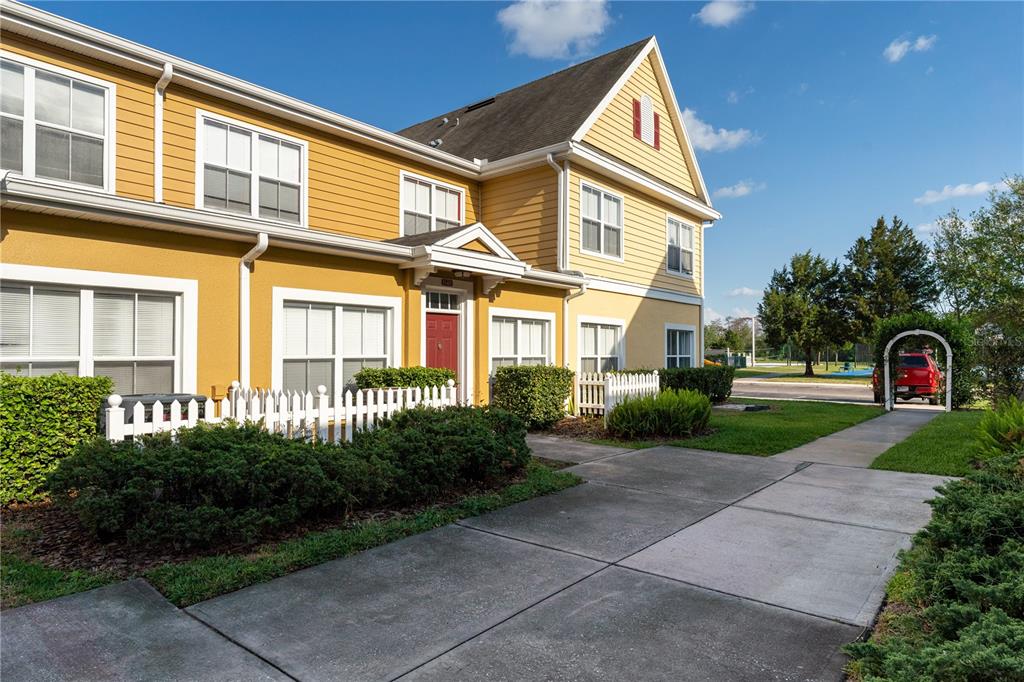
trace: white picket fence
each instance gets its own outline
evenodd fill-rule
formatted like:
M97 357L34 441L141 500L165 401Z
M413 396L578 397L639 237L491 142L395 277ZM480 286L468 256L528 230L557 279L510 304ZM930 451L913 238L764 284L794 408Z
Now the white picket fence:
M638 374L599 373L577 373L575 380L576 415L591 416L606 416L612 409L626 398L658 394L660 390L660 382L657 370L650 373Z
M152 404L148 420L146 406L139 402L134 405L130 421L126 421L126 410L121 407L124 398L116 394L109 396L105 413L106 437L114 442L141 435L172 431L202 423L220 423L227 420L261 422L268 431L298 438L314 437L320 441L351 441L355 430L373 429L377 422L400 410L418 406L443 407L457 404L457 390L450 379L444 387L369 389L345 392L330 399L324 386L319 386L317 394L240 388L234 381L228 396L217 402L208 398L202 406L194 399L183 405L175 399L168 407L157 401ZM165 417L165 406L169 412L169 417Z

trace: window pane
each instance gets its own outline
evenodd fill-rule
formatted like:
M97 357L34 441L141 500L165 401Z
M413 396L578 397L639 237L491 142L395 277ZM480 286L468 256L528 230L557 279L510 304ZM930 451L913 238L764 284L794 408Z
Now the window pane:
M33 377L50 375L60 373L70 376L78 376L78 363L42 363L32 362L28 374ZM21 373L24 374L24 369Z
M522 343L522 355L527 356L542 356L546 355L545 342L545 337L546 323L542 321L531 321L525 320L521 322Z
M22 67L10 62L5 61L0 64L0 111L21 116L24 112L24 75Z
M79 135L71 135L71 147L70 180L96 186L102 186L104 179L103 141Z
M599 329L599 338L598 351L600 355L618 355L619 328L610 326L601 326Z
M279 176L278 167L279 153L279 145L277 141L261 136L258 143L260 156L259 167L259 171L261 175L273 177L275 178Z
M288 305L284 306L284 355L289 356L306 356L307 316L308 311L307 306Z
M605 372L616 371L619 369L617 357L607 357L605 358L601 358L601 372Z
M386 311L369 309L364 312L363 324L362 355L369 355L382 356L386 354Z
M316 396L318 392L317 387L321 385L325 386L327 395L329 396L333 395L333 360L309 360L307 367L308 371L307 380L307 386L306 390Z
M582 355L597 355L597 329L595 325L585 324L581 328L582 342Z
M226 208L227 186L227 171L213 168L207 166L204 170L204 206L208 208L213 208L222 209Z
M42 72L36 72L35 87L35 112L37 120L65 126L70 125L70 79Z
M675 368L679 366L677 357L669 356L666 359L666 368Z
M229 127L228 132L227 159L227 165L232 168L247 171L251 169L251 137L249 133L233 127Z
M227 127L222 124L210 121L204 121L204 147L203 152L204 156L203 161L206 163L222 166L226 165L227 131Z
M94 355L99 356L130 356L134 354L134 297L130 294L119 294L97 293L94 297L94 326L93 333Z
M299 222L300 217L299 194L299 188L283 184L279 186L279 217L284 220L288 220L294 222Z
M278 182L261 178L259 181L259 200L260 216L267 218L277 218L279 213Z
M545 363L545 358L541 357L524 357L520 363L525 366L527 365L531 366L544 365Z
M668 245L679 246L679 224L677 221L669 219L667 223L667 227Z
M164 362L141 362L135 363L135 380L134 393L172 393L174 388L173 375L173 360Z
M430 214L431 210L431 202L430 197L431 191L431 187L428 183L417 182L415 189L416 200L415 201L415 210L420 213Z
M584 219L583 224L583 248L587 250L596 251L600 251L600 230L601 228L600 223Z
M374 361L358 359L344 359L342 366L342 382L346 390L354 390L356 387L354 378L355 374L365 367L384 367L383 361Z
M19 172L23 170L23 122L19 120L6 117L1 117L0 122L0 168L13 170Z
M684 272L689 274L693 274L693 256L692 252L685 251L681 252L682 262L682 267Z
M50 178L67 180L69 176L70 156L70 137L68 133L37 126L36 131L36 171L37 175Z
M604 228L604 254L616 257L621 256L621 230L606 226Z
M679 247L669 245L668 250L668 270L675 272L680 272L681 268L681 261Z
M77 356L79 348L79 309L80 295L78 291L43 290L36 287L33 292L32 301L32 356Z
M29 318L30 295L28 287L2 287L0 291L0 356L27 356L29 352Z
M283 369L282 388L286 391L293 391L306 392L306 360L285 360L283 364Z
M72 127L79 130L100 135L104 134L104 89L78 82L74 82L72 96Z
M693 249L693 229L691 226L681 225L681 244L685 249Z
M301 181L300 176L300 160L301 152L298 146L285 143L281 143L280 146L279 168L278 172L280 179L293 183L298 183Z
M493 320L491 329L492 339L492 344L494 356L512 356L516 355L516 341L515 337L516 329L516 324L514 320L503 318L497 318Z
M307 354L313 356L323 356L334 355L334 309L323 307L311 307L308 312L308 331Z
M362 332L363 318L362 309L344 308L342 322L342 343L341 354L344 356L358 356L363 355L362 342Z
M460 222L461 216L461 208L460 203L461 195L453 191L449 191L446 198L447 203L446 218L456 222Z
M461 225L456 221L449 221L437 219L436 222L436 229L441 230L459 227Z
M97 362L94 366L94 374L97 376L107 376L111 378L113 382L113 392L123 395L135 393L134 380L134 363L130 362Z
M678 355L678 330L667 330L667 355Z
M588 187L583 187L581 196L582 214L583 218L590 218L596 220L600 220L599 207L599 203L600 197L599 193Z
M597 358L583 358L581 361L581 371L588 373L597 373Z
M620 200L609 195L603 195L603 213L602 217L604 222L611 225L618 226L622 226L621 204Z
M174 355L174 299L170 297L139 295L138 304L137 334L138 338L136 356L169 356Z
M409 178L404 178L403 183L403 205L406 210L413 211L416 209L416 182Z
M227 188L228 192L227 203L227 209L234 212L246 213L250 213L251 200L250 191L250 176L229 171L227 178Z
M404 235L412 235L426 233L430 231L430 217L422 216L407 212L404 216Z

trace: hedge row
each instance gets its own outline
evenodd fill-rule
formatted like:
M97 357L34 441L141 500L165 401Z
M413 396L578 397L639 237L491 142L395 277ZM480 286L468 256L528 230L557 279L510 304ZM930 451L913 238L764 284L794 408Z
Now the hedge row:
M112 381L106 377L77 377L60 374L37 377L0 374L0 505L36 500L42 497L45 478L63 458L71 454L80 443L94 437L98 431L100 410L105 399L112 391Z
M447 368L418 367L409 367L364 368L355 374L354 378L359 389L398 388L443 386L450 380L456 380L455 372Z
M220 543L252 543L269 533L305 520L344 513L353 509L412 504L432 500L456 490L473 485L500 481L522 470L530 457L522 421L507 412L483 408L453 407L442 409L419 408L402 412L378 429L358 433L353 443L310 443L267 432L258 425L199 426L179 430L175 439L166 434L145 437L138 443L95 439L61 462L49 478L48 488L56 503L75 512L85 527L102 540L122 538L135 545L169 545L175 547L207 547Z
M493 377L491 403L495 407L507 410L521 418L530 429L549 428L565 416L567 404L572 394L574 373L570 369L553 366L505 366L498 368Z
M708 397L712 403L723 403L730 397L734 378L735 368L730 366L706 366L689 368L672 368L659 370L661 389L694 390Z

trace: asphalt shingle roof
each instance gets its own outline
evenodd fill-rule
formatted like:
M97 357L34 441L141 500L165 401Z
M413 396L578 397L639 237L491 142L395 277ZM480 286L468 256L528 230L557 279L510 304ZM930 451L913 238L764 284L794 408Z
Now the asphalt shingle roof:
M432 245L454 234L466 229L466 224L461 226L443 229L429 232L389 239L388 242L396 244L409 246Z
M465 106L400 130L398 134L425 144L439 138L444 140L438 148L469 160L477 158L493 161L569 140L648 42L648 38L494 96L491 102L487 100Z

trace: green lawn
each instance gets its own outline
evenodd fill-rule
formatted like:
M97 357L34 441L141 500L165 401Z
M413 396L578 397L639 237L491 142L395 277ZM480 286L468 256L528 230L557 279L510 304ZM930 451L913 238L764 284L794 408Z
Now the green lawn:
M943 413L908 438L883 453L872 463L871 468L916 473L962 476L970 471L975 452L976 428L984 412L971 410Z
M252 547L245 553L211 556L178 563L169 563L147 571L142 575L177 606L182 607L307 567L355 553L535 497L555 492L580 483L581 479L573 474L555 470L538 463L530 463L525 479L492 493L465 497L454 504L429 508L416 514L359 523L348 527L313 533L291 540ZM5 608L50 599L101 586L116 581L114 576L86 571L66 571L50 568L12 552L11 543L16 547L16 537L7 536L3 563L0 567L0 604Z
M803 377L805 366L801 363L795 363L789 366L760 366L736 369L735 378L762 378L768 381L791 382L826 382L847 383L863 385L870 385L870 377L831 377L825 375L841 370L842 364L830 363L827 372L824 364L814 366L815 377Z
M767 456L785 451L882 414L881 407L805 401L781 401L742 399L731 399L734 403L768 404L771 410L758 412L726 412L714 409L710 424L713 433L695 438L673 441L635 441L599 440L593 442L638 448L643 448L667 444L691 448L739 454Z

